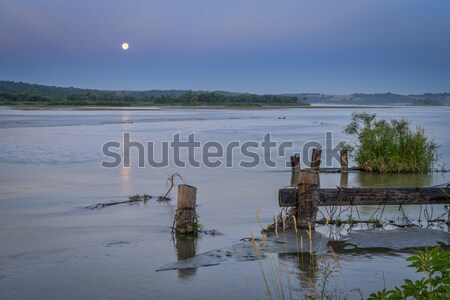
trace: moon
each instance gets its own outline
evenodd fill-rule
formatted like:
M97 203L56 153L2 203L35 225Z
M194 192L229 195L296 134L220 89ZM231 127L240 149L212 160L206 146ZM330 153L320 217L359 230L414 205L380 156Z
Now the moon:
M129 48L129 44L125 42L122 44L122 49L125 50L127 50Z

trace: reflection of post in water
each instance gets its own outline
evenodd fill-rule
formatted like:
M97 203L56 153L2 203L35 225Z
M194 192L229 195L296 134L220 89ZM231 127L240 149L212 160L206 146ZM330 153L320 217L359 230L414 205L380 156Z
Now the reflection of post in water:
M191 235L176 235L176 239L175 243L177 254L177 261L182 261L192 257L196 255L196 237ZM185 278L196 274L197 269L184 269L178 270L178 276L181 278Z
M300 285L309 288L315 288L317 283L316 280L317 280L318 260L317 256L313 255L309 253L303 253L299 252L297 253L289 253L291 254L282 253L278 254L279 260L288 262L293 263L294 266L298 268L299 272L299 277Z
M340 150L340 163L341 167L340 169L341 173L340 182L340 186L346 188L348 187L348 150L343 148L343 149Z
M349 174L346 172L341 172L340 179L340 186L346 188L348 187L348 178Z

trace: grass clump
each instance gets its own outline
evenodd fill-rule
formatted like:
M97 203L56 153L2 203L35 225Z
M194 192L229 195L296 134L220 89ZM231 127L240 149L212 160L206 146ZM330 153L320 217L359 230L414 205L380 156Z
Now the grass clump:
M438 158L438 145L426 137L422 127L417 127L415 131L410 128L410 122L406 120L377 120L376 114L372 114L364 113L353 113L351 122L344 129L344 133L356 137L358 143L355 148L348 147L360 169L367 171L374 172L405 173L422 173L430 170Z

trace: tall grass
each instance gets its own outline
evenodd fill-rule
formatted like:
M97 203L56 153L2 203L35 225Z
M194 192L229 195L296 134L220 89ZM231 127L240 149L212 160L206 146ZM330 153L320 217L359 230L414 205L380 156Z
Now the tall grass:
M358 143L355 148L349 147L359 168L363 170L374 172L407 173L422 173L430 170L438 158L438 145L425 136L424 128L418 126L414 131L410 127L410 122L406 120L377 120L376 114L362 113L353 113L351 122L344 129L344 134L356 136Z
M262 244L259 244L252 234L251 244L258 258L258 262L265 287L265 294L268 299L336 299L340 298L340 294L336 287L333 291L330 285L330 281L338 276L343 276L337 257L332 248L329 247L329 254L318 254L314 253L313 240L313 231L311 225L307 231L298 231L295 216L291 216L295 225L292 234L295 234L295 245L297 250L295 254L297 265L293 270L289 270L289 263L282 264L280 260L285 258L287 263L292 255L287 251L279 254L278 260L271 255L265 258L264 251L270 251L271 247L265 235L261 237ZM275 233L276 243L288 245L287 237L286 218L282 218L283 222L283 228L275 227ZM255 214L262 229L258 209ZM309 241L305 244L306 250L304 248L304 233ZM298 280L293 280L291 273L297 274Z

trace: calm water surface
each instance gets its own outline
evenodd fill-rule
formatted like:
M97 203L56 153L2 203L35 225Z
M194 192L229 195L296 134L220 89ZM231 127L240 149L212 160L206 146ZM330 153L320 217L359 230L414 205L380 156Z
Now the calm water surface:
M245 169L235 166L241 157L236 152L233 168L178 168L172 165L162 169L137 167L136 152L131 154L132 168L104 168L99 165L104 158L101 146L108 141L122 141L123 133L129 132L133 141L171 141L174 134L179 133L183 141L193 131L200 142L215 141L226 144L232 141L262 141L265 134L270 132L274 141L294 141L297 153L306 141L325 143L325 131L333 132L333 143L348 139L341 131L355 109L316 109L222 110L75 111L59 110L20 111L0 109L0 299L263 299L265 289L258 263L228 261L220 265L193 270L154 272L160 267L168 263L216 248L224 247L260 231L255 212L258 208L262 224L268 224L280 210L277 201L278 189L289 184L290 174L284 163L293 150L289 150L285 157L276 157L277 169L262 164L255 168ZM150 201L146 204L114 206L97 210L86 210L86 206L100 202L121 201L134 194L160 195L164 193L167 175L178 171L187 183L198 186L197 211L205 228L218 230L222 236L202 236L195 240L173 240L170 232L177 201L164 202ZM404 260L410 253L389 251L367 251L338 254L348 291L360 287L366 297L370 292L383 288L383 279L391 287L402 282L403 278L416 276ZM407 118L415 125L425 126L428 135L441 145L440 165L447 168L450 164L450 137L448 133L448 119L450 108L404 107L392 108L358 109L376 113L381 117ZM348 186L430 186L450 181L448 173L435 173L424 175L386 176L351 173L348 179ZM293 290L302 289L298 256L271 255L291 276ZM321 184L325 187L339 186L340 178L334 174L321 174ZM386 216L399 217L397 208L386 208ZM365 207L361 213L370 216L374 209ZM357 293L343 292L350 297L358 299ZM176 200L176 190L171 196Z

